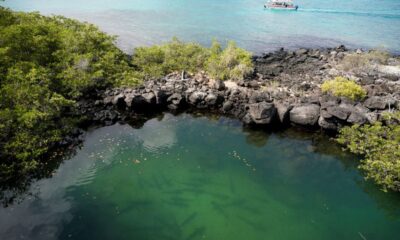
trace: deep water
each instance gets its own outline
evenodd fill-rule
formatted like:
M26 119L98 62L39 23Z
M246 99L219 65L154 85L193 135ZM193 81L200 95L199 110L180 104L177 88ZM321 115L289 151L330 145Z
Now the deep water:
M377 48L385 48L395 53L400 53L400 0L298 0L294 2L299 5L299 11L295 12L263 10L264 0L112 0L8 0L2 4L16 10L33 11L39 11L44 14L59 14L93 23L109 33L119 36L118 45L129 53L135 47L155 44L169 40L174 36L187 41L196 41L208 46L212 38L216 38L222 41L228 40L235 40L240 46L257 53L273 50L282 47L288 48L311 47L332 47L340 44L344 44L350 47Z
M128 125L116 125L95 129L88 132L83 146L74 157L63 162L51 178L41 180L33 184L28 196L6 208L0 208L0 239L41 239L83 239L155 239L191 240L202 239L258 240L271 239L383 239L388 240L397 239L400 227L400 199L398 195L382 192L374 185L363 180L363 176L356 167L358 159L341 151L339 146L321 134L303 132L292 129L279 132L268 132L243 128L238 121L220 117L193 116L185 114L177 116L166 114L147 121L143 126L136 129Z

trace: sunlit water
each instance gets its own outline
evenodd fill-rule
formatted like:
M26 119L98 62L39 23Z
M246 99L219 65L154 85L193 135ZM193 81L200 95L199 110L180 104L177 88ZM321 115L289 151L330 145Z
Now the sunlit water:
M2 5L9 6L13 9L28 11L39 11L45 14L59 14L87 21L96 24L104 31L119 36L118 45L129 53L134 47L154 44L169 40L174 36L187 41L195 41L208 45L213 37L223 41L227 39L235 40L240 46L257 53L276 49L282 47L288 48L311 47L330 47L342 44L352 47L379 48L386 48L394 52L400 52L400 0L298 0L294 2L299 5L299 11L295 12L264 10L263 6L266 0L6 0Z
M341 153L340 148L324 136L292 130L274 133L257 130L243 129L238 121L221 118L195 117L188 115L173 116L168 114L148 121L139 130L127 125L116 125L93 130L88 133L83 146L72 159L65 161L50 179L41 180L32 186L33 196L6 208L0 208L0 239L44 239L128 239L175 240L220 239L239 240L292 239L397 239L400 227L400 200L398 195L384 193L371 183L365 181L356 167L357 159L353 156Z

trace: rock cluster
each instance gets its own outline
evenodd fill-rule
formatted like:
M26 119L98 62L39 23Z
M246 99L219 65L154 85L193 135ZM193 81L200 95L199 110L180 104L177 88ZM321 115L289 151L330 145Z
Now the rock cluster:
M241 120L246 124L268 125L273 124L293 124L311 127L320 127L324 129L335 131L343 125L372 123L379 119L382 112L400 108L400 75L394 78L393 71L386 75L382 71L373 73L367 76L360 76L350 72L341 72L335 66L349 52L342 46L335 49L315 50L301 49L293 52L281 50L254 58L255 72L251 78L237 82L213 80L208 78L203 72L183 79L184 74L174 73L160 79L148 81L138 88L125 88L109 89L103 93L103 99L97 103L103 106L101 116L111 122L117 121L125 114L138 114L165 110L176 111L192 108L197 109L203 109L233 116ZM324 80L329 79L338 74L348 76L358 81L368 92L367 98L362 101L351 101L344 98L340 98L321 93L320 86Z

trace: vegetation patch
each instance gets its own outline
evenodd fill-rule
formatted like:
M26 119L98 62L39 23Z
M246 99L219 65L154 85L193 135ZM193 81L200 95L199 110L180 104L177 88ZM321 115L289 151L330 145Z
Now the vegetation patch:
M144 79L149 79L158 78L175 71L185 71L193 74L201 71L205 71L212 78L224 80L230 79L235 80L241 80L253 72L253 66L251 57L251 53L240 48L238 48L234 42L229 42L226 48L222 49L221 44L214 40L211 47L207 48L195 43L184 43L175 38L172 41L162 45L149 47L141 47L136 49L132 57L132 63L138 74Z
M237 47L235 43L231 41L227 43L227 47L223 50L218 42L214 41L210 49L209 48L210 55L206 62L206 70L211 77L218 79L225 80L229 79L234 80L241 80L253 72L253 65L251 57L251 53L243 49Z
M344 97L348 98L352 100L362 100L366 95L367 94L365 90L359 85L354 81L343 77L337 77L334 79L325 81L321 86L321 88L322 92L331 94L334 96L340 97Z
M45 17L35 13L19 13L0 7L0 177L0 183L5 182L16 176L30 174L43 164L41 157L75 127L77 120L73 115L76 100L96 88L102 88L122 82L137 83L137 79L133 78L135 74L129 65L128 57L114 45L114 38L102 33L93 25L79 22L59 16L53 17Z
M377 50L370 50L372 51L361 53L352 53L345 56L341 62L340 65L342 69L348 71L353 70L368 70L372 65L377 64L387 64L390 57L390 55L387 51Z
M354 125L350 127L345 127L340 130L340 134L337 140L339 143L345 145L347 149L356 154L364 155L364 158L361 162L360 169L365 170L367 178L374 180L378 184L382 186L384 191L391 190L396 191L400 191L400 112L384 114L383 120L372 125Z

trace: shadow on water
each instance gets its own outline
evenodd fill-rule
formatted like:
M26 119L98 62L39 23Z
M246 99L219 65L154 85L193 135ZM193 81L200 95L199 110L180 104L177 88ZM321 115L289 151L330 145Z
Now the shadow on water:
M172 239L170 240L184 239L183 232L184 225L193 223L197 215L190 215L183 224L177 221L175 217L171 215L171 211L151 201L143 200L130 200L128 206L119 208L107 199L100 199L95 202L81 199L81 204L73 211L74 218L63 226L59 239L73 239L78 236L82 239ZM110 231L106 230L107 228L100 230L98 226L111 226ZM193 237L197 237L197 233Z
M363 191L371 197L378 207L380 209L382 209L385 214L389 219L396 220L400 220L400 196L398 193L392 192L384 192L371 181L370 180L364 181L366 180L357 180L356 182L358 186L360 186Z
M75 141L71 143L63 146L61 146L53 149L46 155L38 168L40 170L30 175L17 175L5 182L3 181L0 182L0 205L6 207L15 203L21 202L27 197L34 197L38 194L34 191L30 191L31 184L41 179L51 178L56 170L58 169L63 162L67 160L72 158L82 146L82 142L78 141Z
M262 147L266 145L267 144L270 133L267 132L260 129L256 129L245 127L244 126L243 131L246 135L246 142L251 145L258 147Z
M355 169L358 165L361 158L348 152L343 150L343 147L336 143L334 139L335 135L328 134L328 135L323 132L319 131L310 131L306 129L298 128L294 127L281 131L277 132L277 136L282 139L291 139L295 140L306 141L310 143L308 147L307 146L307 151L312 152L319 153L324 155L333 156L341 161L341 162L346 169Z

